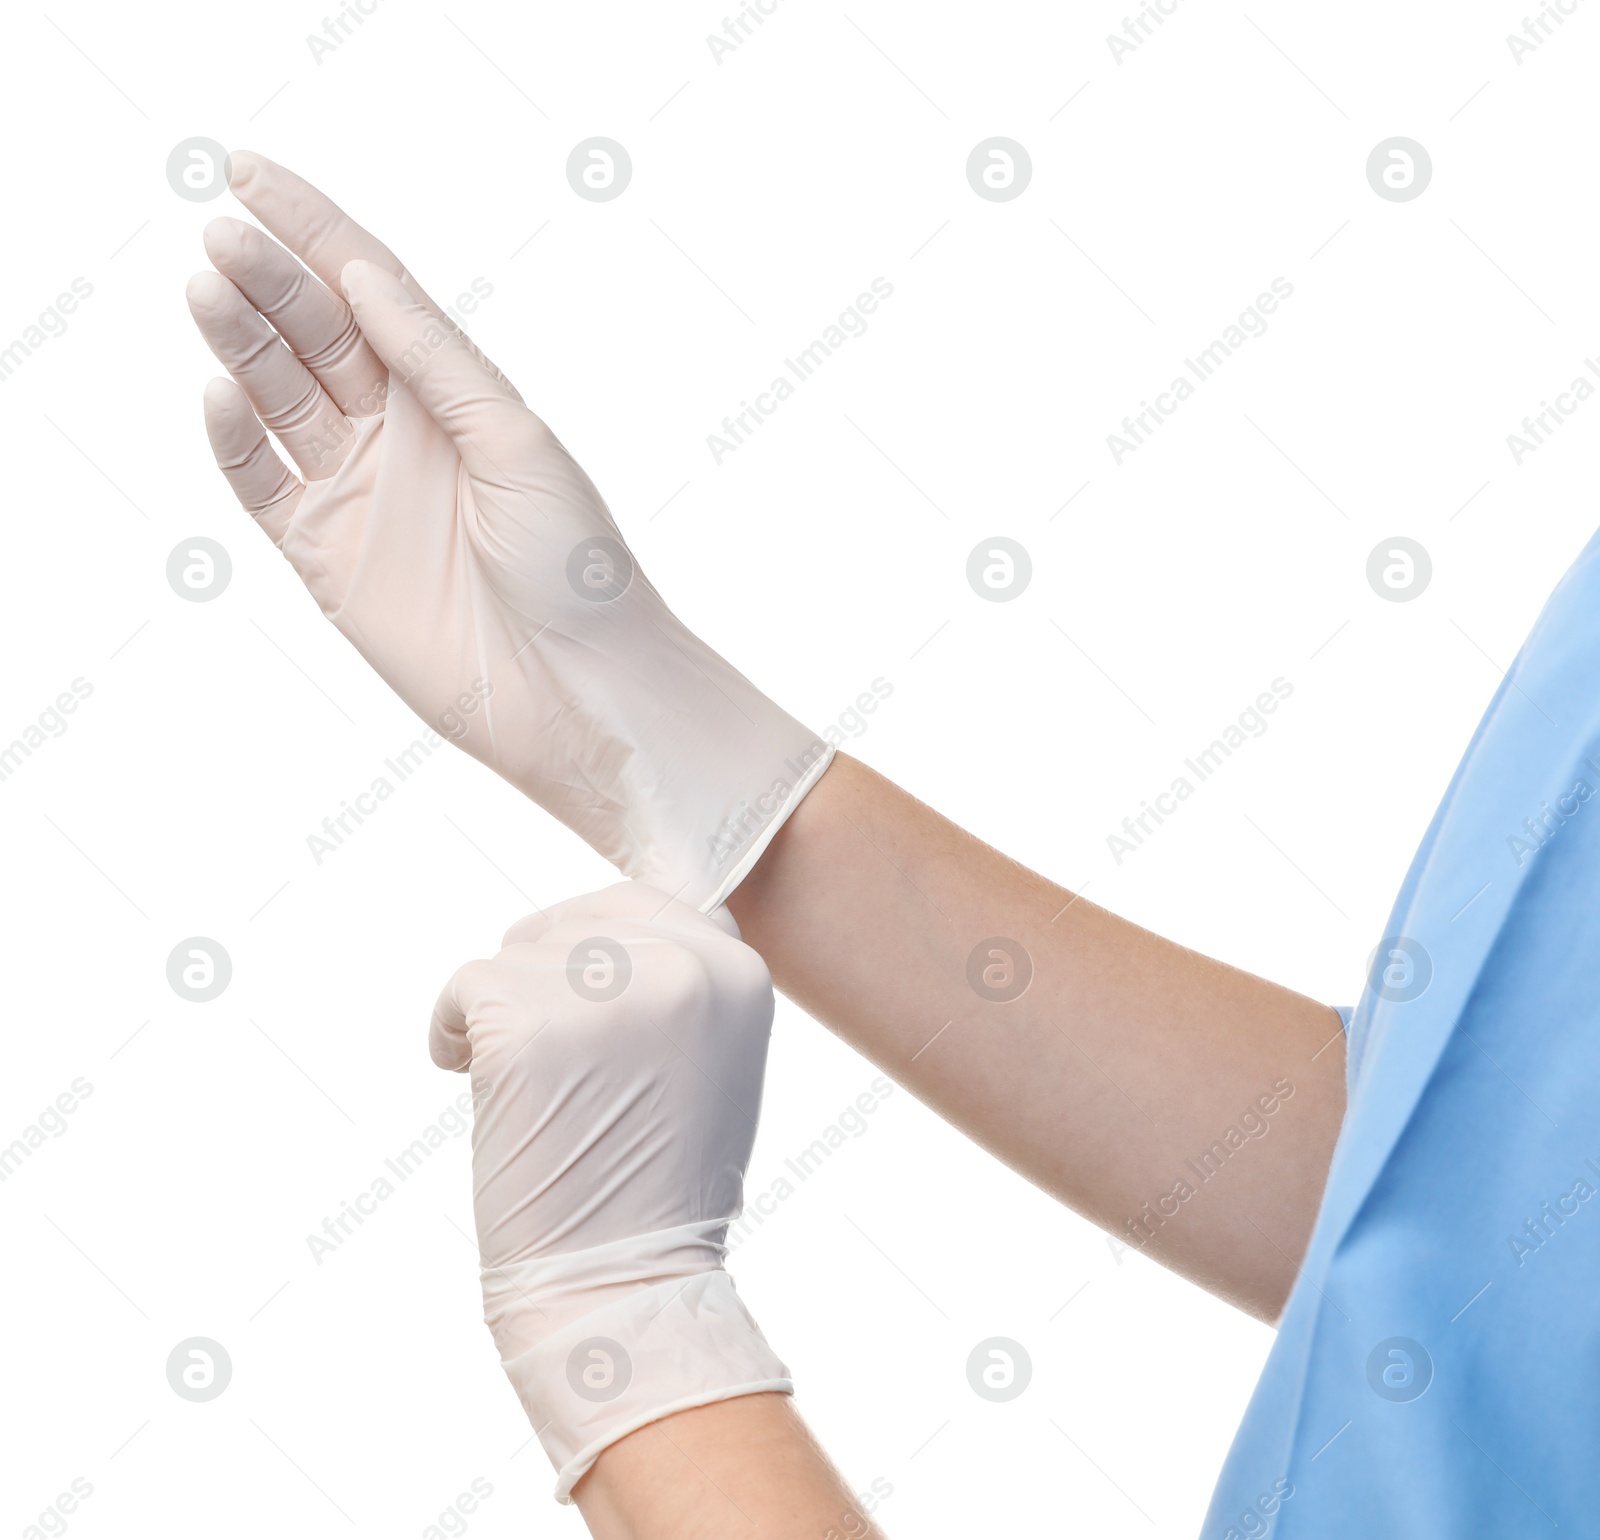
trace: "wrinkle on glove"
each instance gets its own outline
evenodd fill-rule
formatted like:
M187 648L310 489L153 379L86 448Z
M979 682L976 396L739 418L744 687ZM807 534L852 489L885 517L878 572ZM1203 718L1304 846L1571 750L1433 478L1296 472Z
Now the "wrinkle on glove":
M203 335L232 378L207 387L205 419L216 456L242 502L285 554L325 614L424 721L538 802L627 875L710 913L735 889L832 759L834 747L780 708L678 620L643 574L592 482L506 379L419 287L396 256L310 185L263 157L242 151L232 157L230 188L283 243L235 219L208 227L206 248L217 268L190 281L189 304ZM269 427L301 475L283 466L266 437Z
M558 1475L555 1497L562 1503L605 1448L633 1431L672 1413L743 1395L765 1392L793 1393L794 1385L786 1367L768 1345L719 1262L714 1268L674 1273L672 1256L694 1247L697 1226L669 1232L573 1259L565 1277L557 1277L537 1263L484 1273L486 1316L490 1325L537 1306L549 1312L553 1329L529 1350L501 1362ZM573 1302L609 1295L611 1300L574 1317L566 1312ZM526 1340L525 1328L511 1331L509 1340Z
M733 890L831 758L832 751L680 624L626 553L597 491L545 429L534 448L494 443L492 480L477 480L414 392L393 379L384 412L360 422L355 444L333 476L307 486L282 547L327 616L430 725L509 780L631 877L710 910ZM616 597L596 600L580 593L585 574L615 574Z
M723 910L709 916L640 884L626 883L543 910L512 927L498 956L462 967L439 997L430 1034L431 1055L441 1067L470 1071L474 1090L473 1175L485 1318L510 1380L558 1474L557 1497L563 1502L605 1447L662 1416L733 1396L794 1389L788 1372L761 1335L723 1267L727 1226L743 1209L743 1182L755 1136L774 1004L770 975Z
M1349 1108L1306 1261L1202 1530L1207 1540L1274 1535L1286 1540L1344 1540L1353 1535L1495 1538L1600 1534L1600 815L1600 537L1593 538L1556 590L1479 726L1407 876L1349 1031Z

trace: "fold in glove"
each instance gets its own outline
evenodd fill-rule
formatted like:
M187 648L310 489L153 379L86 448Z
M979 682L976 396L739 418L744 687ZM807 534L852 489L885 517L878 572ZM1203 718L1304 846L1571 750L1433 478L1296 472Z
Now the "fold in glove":
M755 1392L792 1392L792 1380L741 1302L723 1265L727 1225L738 1213L757 1121L774 1004L770 975L723 908L708 917L643 885L626 883L551 908L514 926L496 958L462 967L439 998L430 1033L430 1052L440 1067L470 1071L474 1091L473 1173L486 1319L509 1379L558 1474L556 1495L562 1502L606 1447L648 1423L678 1411Z
M191 281L188 302L204 337L233 377L207 387L206 418L214 453L240 499L294 567L325 614L420 717L560 819L626 874L709 913L732 891L830 761L834 748L772 702L673 615L634 561L597 489L513 387L424 293L392 253L311 186L262 157L242 152L232 158L230 188L290 250L240 221L218 220L207 230L207 250L218 269ZM272 449L263 424L272 429L305 479L292 475Z

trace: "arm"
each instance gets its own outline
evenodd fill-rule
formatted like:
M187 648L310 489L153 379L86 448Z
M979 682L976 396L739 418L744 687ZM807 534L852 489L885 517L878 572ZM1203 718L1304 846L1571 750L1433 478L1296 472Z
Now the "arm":
M804 1424L789 1397L769 1394L743 1397L678 1414L643 1428L609 1448L575 1490L574 1499L596 1540L743 1540L753 1533L776 1540L881 1540L882 1531L867 1517Z
M1298 994L1187 950L1073 895L985 845L872 771L841 753L728 902L746 938L766 959L779 988L996 1156L1115 1236L1267 1321L1280 1312L1309 1239L1344 1109L1344 1045L1337 1013ZM1034 970L1026 991L1007 1004L984 1000L968 981L969 958L978 942L1008 937L1024 948Z
M234 377L207 390L207 422L218 459L242 500L338 626L419 714L548 809L629 874L709 912L728 894L786 991L1004 1160L1111 1231L1259 1315L1277 1314L1309 1234L1342 1110L1342 1051L1331 1011L1159 939L1021 869L851 761L828 770L831 749L686 631L636 567L595 488L507 382L432 304L391 251L305 182L260 157L234 156L231 188L291 249L234 220L208 227L208 250L221 270L197 277L189 295L204 336ZM983 1003L964 982L973 946L997 935L1023 944L1037 972L1028 993L1009 1005ZM286 447L304 482L276 459L266 429Z

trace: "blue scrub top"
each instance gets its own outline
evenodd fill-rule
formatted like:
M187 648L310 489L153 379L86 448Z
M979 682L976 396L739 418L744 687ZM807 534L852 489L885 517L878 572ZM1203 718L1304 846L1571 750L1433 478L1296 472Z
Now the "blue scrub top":
M1349 1029L1348 1110L1306 1262L1221 1477L1202 1533L1205 1540L1325 1540L1600 1536L1600 536L1593 538L1555 591L1479 726L1409 870Z

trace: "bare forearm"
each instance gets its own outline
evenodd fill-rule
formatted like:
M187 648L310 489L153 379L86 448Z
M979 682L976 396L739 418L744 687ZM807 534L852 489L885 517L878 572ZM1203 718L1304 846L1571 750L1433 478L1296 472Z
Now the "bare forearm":
M882 1540L882 1532L867 1519L785 1395L767 1394L736 1398L678 1414L646 1426L606 1450L573 1494L595 1540L746 1540L757 1533L765 1540Z
M1064 890L988 847L857 762L841 754L729 902L745 938L765 956L779 988L999 1158L1106 1229L1264 1320L1277 1317L1313 1225L1344 1106L1343 1045L1337 1015L1324 1005L1165 940ZM983 997L1006 994L1006 962L995 958L994 988L981 979L992 937L1017 944L1012 984L1031 965L1027 989L1009 1002Z

